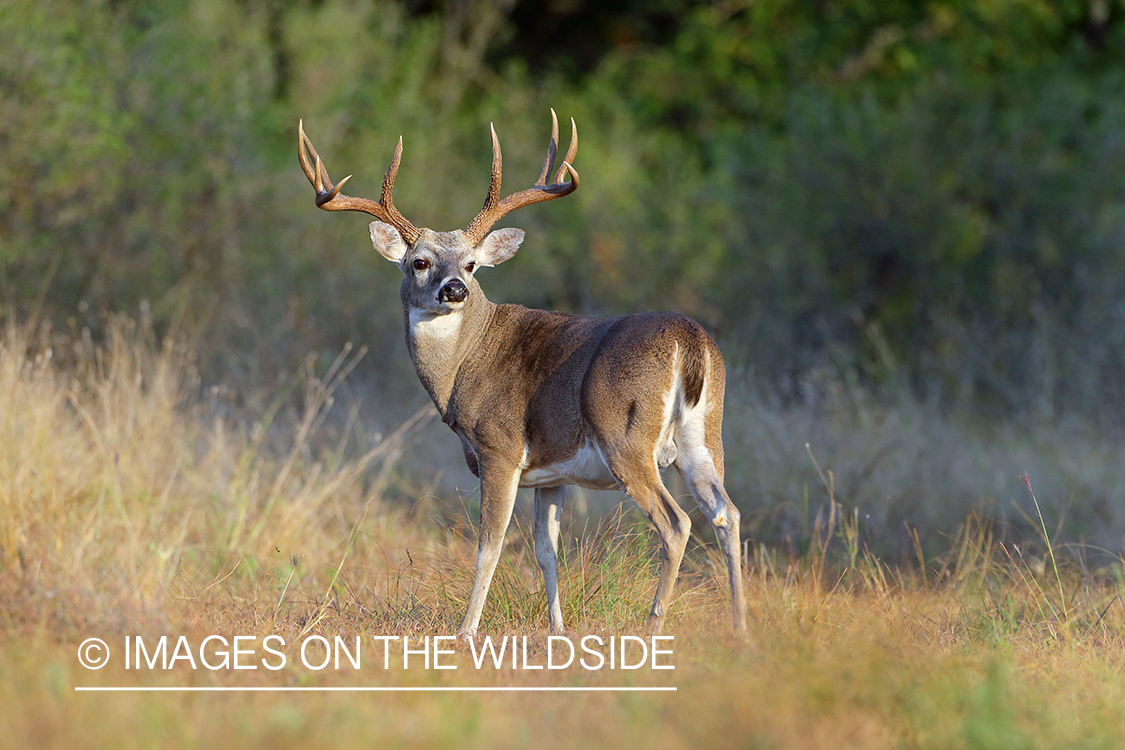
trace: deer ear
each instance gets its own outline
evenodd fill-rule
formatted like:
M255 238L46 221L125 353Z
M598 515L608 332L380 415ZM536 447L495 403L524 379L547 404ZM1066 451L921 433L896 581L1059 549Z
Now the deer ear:
M474 252L474 257L480 265L493 266L511 258L518 249L525 236L525 232L521 229L515 228L506 228L492 231L482 242Z
M369 224L370 235L374 248L384 257L394 263L400 263L405 256L407 247L400 234L392 225L378 221L374 221Z

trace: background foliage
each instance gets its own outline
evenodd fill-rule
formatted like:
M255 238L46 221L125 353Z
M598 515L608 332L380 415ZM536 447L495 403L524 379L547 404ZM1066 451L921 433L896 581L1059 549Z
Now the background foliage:
M200 348L205 382L269 389L315 350L329 361L347 340L395 352L360 365L370 382L412 383L402 351L396 270L369 251L363 217L317 212L293 152L299 117L336 177L354 172L353 193L374 195L398 134L406 138L396 202L414 222L441 230L465 225L481 203L488 164L487 122L495 121L505 147L509 190L533 180L541 158L551 106L580 125L582 189L570 199L512 216L530 235L518 258L481 278L492 299L593 314L672 307L701 319L725 346L738 390L775 405L823 403L843 388L867 403L919 403L909 420L926 430L927 414L958 414L982 428L994 421L1052 432L1061 424L1093 445L1120 439L1125 412L1125 4L1118 0L949 0L945 2L752 0L566 1L203 0L11 1L0 9L0 296L19 317L43 310L61 326L101 336L108 311L147 308L159 329L181 319L204 334Z

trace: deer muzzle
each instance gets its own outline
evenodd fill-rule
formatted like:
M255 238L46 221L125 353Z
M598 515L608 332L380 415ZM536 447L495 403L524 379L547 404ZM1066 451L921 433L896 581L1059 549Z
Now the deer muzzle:
M468 293L468 289L465 283L459 278L454 278L445 283L438 292L438 302L459 303L463 302L467 299Z

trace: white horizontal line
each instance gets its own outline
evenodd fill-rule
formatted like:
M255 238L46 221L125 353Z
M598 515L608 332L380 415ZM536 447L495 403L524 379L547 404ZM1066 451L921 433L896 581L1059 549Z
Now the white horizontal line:
M621 686L599 687L540 687L536 686L486 687L392 687L388 686L324 687L279 686L275 687L213 686L196 687L188 686L170 686L141 687L127 686L105 686L89 687L75 686L75 692L673 692L677 691L677 687L627 687Z

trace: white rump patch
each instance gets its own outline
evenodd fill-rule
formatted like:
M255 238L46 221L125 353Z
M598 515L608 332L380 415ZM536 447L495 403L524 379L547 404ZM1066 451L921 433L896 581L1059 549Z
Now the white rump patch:
M677 371L675 379L675 395L674 438L678 453L675 460L700 508L716 527L725 527L728 523L726 504L719 490L721 484L714 460L706 442L706 422L710 406L709 380L705 378L702 391L696 404L688 407L683 387L681 373ZM705 372L709 372L709 354L705 352Z

